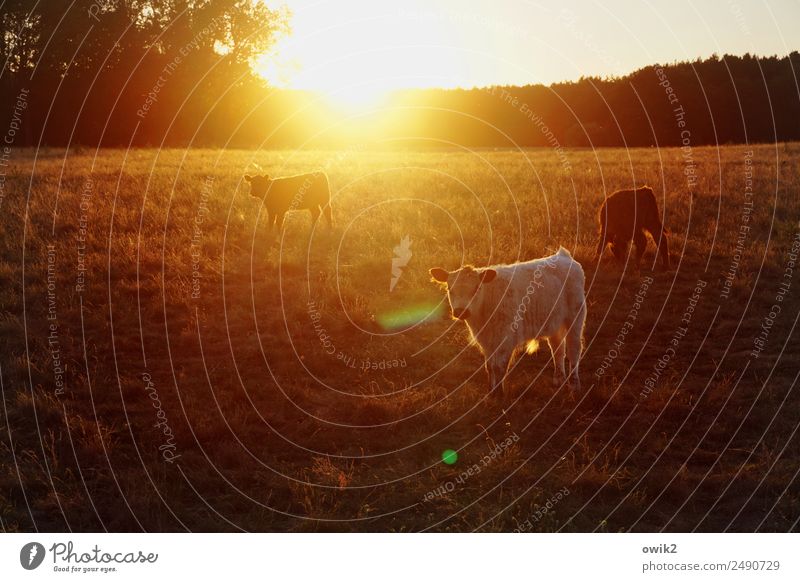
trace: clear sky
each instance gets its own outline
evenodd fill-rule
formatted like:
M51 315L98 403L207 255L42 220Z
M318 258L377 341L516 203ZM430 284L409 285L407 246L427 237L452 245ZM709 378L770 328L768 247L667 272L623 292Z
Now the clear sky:
M658 0L539 0L267 0L268 5L286 4L293 12L293 34L282 41L263 72L275 85L367 96L398 88L417 87L464 87L503 84L548 83L587 76L623 74L650 64L707 57L714 53L781 55L800 49L800 0Z

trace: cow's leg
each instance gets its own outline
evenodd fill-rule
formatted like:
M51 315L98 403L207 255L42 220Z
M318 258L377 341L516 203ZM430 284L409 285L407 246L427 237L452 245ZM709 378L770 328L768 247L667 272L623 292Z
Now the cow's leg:
M565 340L563 332L559 332L548 338L548 342L550 346L552 354L554 367L553 386L558 387L566 380L565 361Z
M629 244L629 240L623 240L617 236L612 239L611 248L612 252L619 263L623 265L625 264L627 252Z
M661 259L662 265L665 270L669 270L671 266L670 263L668 237L659 220L650 231L652 237L657 246L657 251Z
M566 341L566 348L567 354L570 364L570 373L568 381L569 385L575 390L580 390L579 363L582 354L583 344L583 331L586 315L586 304L582 305L567 334Z
M609 241L607 240L605 231L601 229L599 240L597 246L595 258L595 262L599 263L607 245Z
M330 229L333 225L332 214L332 209L330 203L323 205L322 210L324 214L328 226Z
M282 231L285 217L285 211L284 213L280 213L276 214L276 226L277 232L279 235Z
M634 268L638 270L641 260L641 259L644 254L647 244L647 238L642 230L637 230L634 234L633 243L636 248L636 252L635 259Z
M313 229L320 215L320 210L319 206L314 205L309 208L309 209L311 213L311 219L312 229Z
M505 379L511 357L511 354L501 348L489 357L486 362L486 368L489 376L490 388L493 393L500 387L505 393Z

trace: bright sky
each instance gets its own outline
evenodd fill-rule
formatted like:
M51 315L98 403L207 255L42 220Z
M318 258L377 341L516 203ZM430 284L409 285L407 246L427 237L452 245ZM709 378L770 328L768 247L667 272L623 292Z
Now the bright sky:
M513 84L548 83L593 75L625 74L645 65L706 57L714 53L781 55L800 49L800 2L796 0L640 0L540 0L268 0L267 4L285 3L293 12L293 34L278 45L278 59L262 71L277 86L337 93L345 99L369 98L392 89L416 87L461 87Z

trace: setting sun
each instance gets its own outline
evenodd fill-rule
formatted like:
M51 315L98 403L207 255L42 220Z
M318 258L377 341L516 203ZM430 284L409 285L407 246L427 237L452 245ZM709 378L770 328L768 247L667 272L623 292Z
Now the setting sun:
M339 3L310 4L303 2L290 2L292 34L281 39L273 51L264 57L257 67L258 72L274 86L323 93L333 106L354 113L377 106L392 91L407 88L452 87L476 85L484 81L484 76L473 74L481 68L470 62L460 44L458 26L443 13L433 13L421 2L413 1L389 8L382 3L367 4L347 1Z

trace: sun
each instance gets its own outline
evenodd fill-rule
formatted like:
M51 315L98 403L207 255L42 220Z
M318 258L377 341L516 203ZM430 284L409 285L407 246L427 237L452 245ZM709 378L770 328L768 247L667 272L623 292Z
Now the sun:
M275 87L312 92L326 101L330 107L342 113L352 115L371 111L385 104L390 94L402 86L396 79L380 76L381 68L386 62L385 58L375 55L371 57L367 55L344 56L319 66L308 66L303 63L304 59L297 59L292 43L279 44L277 50L261 59L255 71Z
M384 85L355 85L340 87L329 90L319 90L326 101L334 108L345 114L353 114L366 113L378 109L387 102L390 94L395 88Z
M292 33L282 38L255 66L255 71L275 87L313 92L322 95L332 107L348 114L366 112L380 107L392 92L404 89L457 86L465 83L464 75L471 67L464 54L454 47L454 24L447 19L429 18L422 12L427 5L423 0L408 0L402 8L384 3L371 4L352 0L341 0L336 2L308 3L290 2Z

